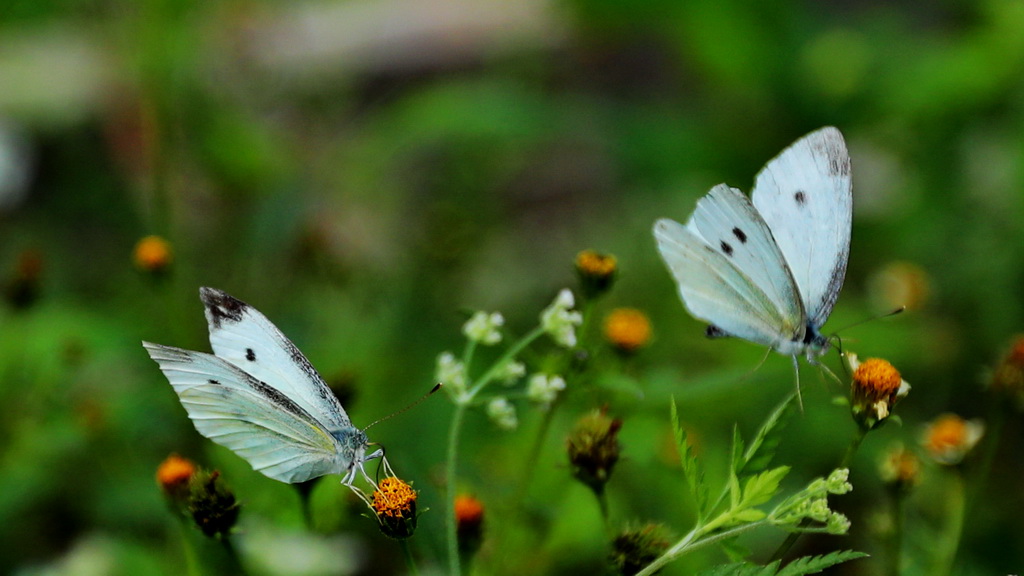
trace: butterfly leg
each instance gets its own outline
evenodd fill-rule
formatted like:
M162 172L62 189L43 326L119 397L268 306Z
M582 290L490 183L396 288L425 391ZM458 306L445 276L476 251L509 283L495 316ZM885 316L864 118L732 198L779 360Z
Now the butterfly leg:
M799 364L797 355L792 355L791 357L792 359L794 370L796 386L796 392L799 405L802 412L803 410L802 397L800 383L799 368Z

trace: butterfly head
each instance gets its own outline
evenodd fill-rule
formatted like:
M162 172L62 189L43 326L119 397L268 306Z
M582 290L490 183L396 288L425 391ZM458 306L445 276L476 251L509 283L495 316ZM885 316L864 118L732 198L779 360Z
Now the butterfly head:
M815 363L816 359L825 354L830 350L832 343L831 341L834 336L824 336L814 324L808 322L803 340L805 356L810 363Z

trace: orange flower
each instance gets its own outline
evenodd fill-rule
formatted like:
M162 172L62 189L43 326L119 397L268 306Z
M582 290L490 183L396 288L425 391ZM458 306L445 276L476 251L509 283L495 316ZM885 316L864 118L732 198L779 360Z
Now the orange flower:
M396 539L403 539L411 537L415 531L417 518L416 511L417 492L407 483L395 476L390 476L381 481L372 496L372 506L377 516L382 533L389 537Z
M984 432L984 425L978 421L967 421L955 414L942 414L926 427L922 441L925 448L938 463L946 465L954 465L959 464L981 438Z
M617 262L615 256L602 254L592 250L584 250L577 255L575 261L575 267L580 280L581 291L585 298L591 299L600 295L610 289L617 273Z
M181 500L188 495L189 483L197 468L193 462L175 454L171 454L159 465L156 475L157 481L162 491L174 500Z
M474 497L466 495L460 495L455 500L454 504L456 519L458 526L477 526L482 524L484 513L484 508L482 503Z
M651 337L651 326L650 321L646 314L640 310L629 308L617 308L606 317L604 325L604 336L619 351L628 354L636 351L647 344Z
M166 269L170 264L173 258L172 255L170 245L166 240L158 236L152 235L142 238L136 245L134 251L133 258L136 266L141 270L147 272L160 272Z
M482 541L482 529L484 517L484 506L479 500L472 496L466 495L459 495L454 502L454 510L456 521L457 538L459 549L464 555L475 553L479 548Z
M851 387L851 408L855 421L870 430L889 417L896 403L910 391L910 385L901 378L900 374L887 360L871 358L861 362L854 353L845 353L848 363L853 372Z

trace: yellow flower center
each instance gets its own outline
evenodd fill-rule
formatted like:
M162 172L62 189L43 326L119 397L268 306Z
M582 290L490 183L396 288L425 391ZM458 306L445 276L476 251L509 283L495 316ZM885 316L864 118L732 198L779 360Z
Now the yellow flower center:
M948 450L961 448L966 444L968 435L966 422L958 416L950 414L938 417L930 428L926 440L926 448L935 453L941 453Z
M171 260L171 252L169 242L158 236L148 236L141 239L136 245L134 253L134 259L137 266L144 270L156 270L167 266Z
M605 338L615 346L625 351L633 351L647 344L651 336L651 326L648 317L641 311L629 308L620 308L611 312L605 321L604 328Z
M887 361L875 358L866 360L858 366L853 375L854 384L862 390L869 391L879 396L889 395L899 390L902 381L900 373Z
M576 260L576 267L583 273L589 276L600 277L608 276L615 272L617 267L617 262L614 256L600 254L591 250L584 250L577 255Z
M412 512L412 506L417 497L417 493L408 484L396 477L388 477L381 481L377 489L373 494L373 506L378 516L402 517Z

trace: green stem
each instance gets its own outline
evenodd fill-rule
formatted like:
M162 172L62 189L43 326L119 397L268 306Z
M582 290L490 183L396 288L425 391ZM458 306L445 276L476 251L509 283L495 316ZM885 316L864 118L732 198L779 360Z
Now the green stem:
M400 541L400 546L410 574L418 575L419 573L418 567L411 552L407 538Z
M487 371L477 380L467 382L468 389L463 395L455 397L455 408L449 432L446 461L447 508L446 529L448 543L449 571L450 576L460 576L461 570L457 536L457 521L454 508L455 504L458 444L466 410L471 404L473 400L503 367L530 344L545 333L544 329L538 326L507 349L503 355L489 367ZM471 361L475 345L470 341L463 356L464 361ZM468 364L464 364L468 370Z
M446 529L448 545L449 567L449 575L457 576L461 574L457 535L457 519L455 513L455 480L457 469L457 461L458 441L466 409L468 404L457 404L452 419L448 440L446 469L447 505Z
M554 405L545 412L539 429L530 450L528 459L524 461L534 465L538 460L548 431L553 418ZM534 473L538 467L536 465L523 466L523 476L520 481L517 488L516 502L522 502L525 498Z
M190 527L184 522L178 522L182 539L183 551L185 557L186 571L189 576L201 576L202 572L200 568L199 560L191 538Z
M710 531L710 525L695 528L661 556L635 575L637 576L650 576L669 563L677 559L686 553L690 553L725 539L733 538L745 532L766 524L765 519L757 522L742 525L713 535L703 539L700 537Z
M938 576L944 576L952 573L957 551L962 533L964 522L966 504L964 479L959 470L955 469L951 488L946 498L950 517L944 534L941 535L936 549L938 553L934 569L930 573Z
M893 532L889 542L888 565L886 573L890 576L900 576L901 570L902 536L903 538L903 514L904 494L903 490L897 488L893 496L892 510L891 511L893 526Z
M606 491L603 488L599 491L595 491L595 495L598 501L600 511L606 530L610 532L611 530L609 511L608 500Z

